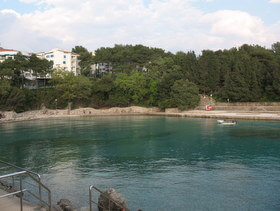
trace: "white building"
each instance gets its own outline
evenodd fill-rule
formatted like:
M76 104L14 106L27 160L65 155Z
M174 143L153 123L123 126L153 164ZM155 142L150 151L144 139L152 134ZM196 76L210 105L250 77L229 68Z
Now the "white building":
M93 75L97 73L108 73L112 72L113 67L112 63L95 63L97 64L92 64L91 67L91 74Z
M78 54L68 51L63 50L61 49L55 48L50 51L46 52L37 53L36 56L43 59L44 58L50 61L53 61L53 68L64 69L65 71L69 71L75 74L75 75L79 75L80 73L80 68L78 64Z
M14 58L18 53L20 53L20 51L7 49L4 49L0 47L0 62L2 62L9 58L15 59ZM29 58L31 54L25 52L21 52L21 53L24 57Z

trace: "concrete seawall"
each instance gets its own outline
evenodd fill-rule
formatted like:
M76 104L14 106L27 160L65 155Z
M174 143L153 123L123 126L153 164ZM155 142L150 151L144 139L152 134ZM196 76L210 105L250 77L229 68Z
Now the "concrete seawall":
M272 111L268 109L262 110L261 108L253 110L238 110L238 106L231 110L229 109L232 107L228 107L228 110L216 110L210 111L200 110L196 110L180 111L176 108L172 109L166 109L164 113L158 108L146 108L133 106L124 108L116 107L108 109L83 108L72 110L54 110L46 109L33 111L29 111L21 113L9 112L1 112L6 117L1 119L0 118L0 123L4 123L8 122L30 120L40 119L57 118L71 117L88 116L101 116L124 115L150 115L173 116L187 117L208 118L220 118L239 119L262 120L271 120L280 121L280 109L278 110L276 109Z
M164 113L160 115L177 116L184 117L203 118L207 118L226 119L235 119L254 120L267 120L280 121L280 112L275 113L273 112L264 113L260 112L244 112L234 111L230 112L226 111L208 111L196 110L192 110L194 111L190 111L178 113L170 113L166 114Z

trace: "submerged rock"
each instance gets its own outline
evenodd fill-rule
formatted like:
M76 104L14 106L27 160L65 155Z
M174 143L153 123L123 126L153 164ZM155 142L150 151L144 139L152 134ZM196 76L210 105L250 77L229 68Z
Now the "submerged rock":
M126 201L124 197L114 189L112 188L109 189L102 192L104 193L100 194L98 201L98 207L99 211L129 211L127 202ZM114 201L110 201L108 198L112 199Z

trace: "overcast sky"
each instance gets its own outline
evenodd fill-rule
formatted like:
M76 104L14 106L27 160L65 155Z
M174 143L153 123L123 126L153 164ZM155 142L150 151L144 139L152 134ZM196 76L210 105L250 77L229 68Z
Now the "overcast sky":
M46 51L56 47L69 50L76 45L83 45L91 51L101 47L111 47L115 44L141 44L152 47L159 47L172 52L193 50L198 52L204 49L209 49L213 50L237 47L245 43L256 44L270 48L272 44L280 40L280 0L0 0L0 42L2 47L10 49L32 52Z

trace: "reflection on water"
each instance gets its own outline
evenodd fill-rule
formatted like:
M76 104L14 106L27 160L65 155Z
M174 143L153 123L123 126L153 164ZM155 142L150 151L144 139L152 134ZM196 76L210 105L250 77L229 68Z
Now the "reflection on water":
M102 189L113 187L120 191L127 199L132 210L140 209L147 210L214 210L279 210L280 178L280 126L278 122L263 122L241 121L236 126L220 127L213 119L195 119L164 117L122 117L75 118L69 119L22 122L0 125L0 158L20 166L25 167L42 174L43 179L53 192L53 198L57 200L64 197L76 202L78 207L87 205L87 193L88 185L93 184Z

